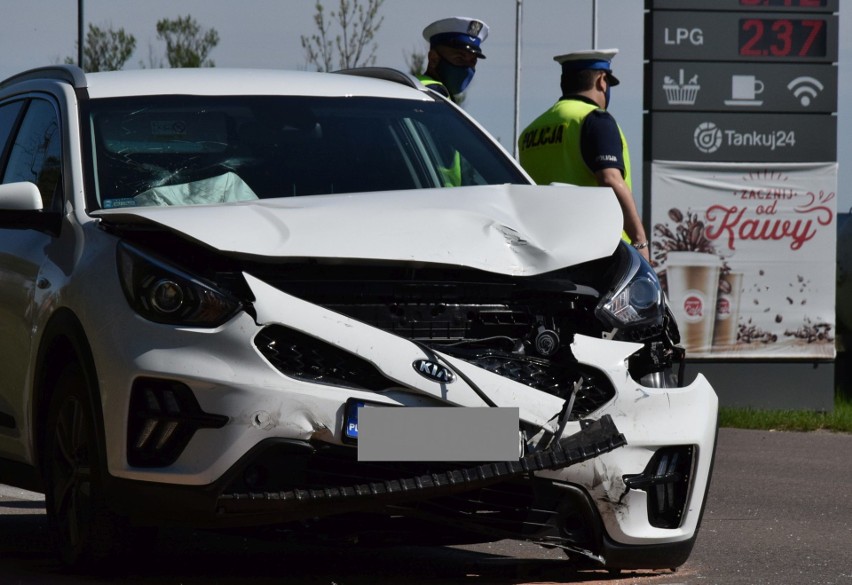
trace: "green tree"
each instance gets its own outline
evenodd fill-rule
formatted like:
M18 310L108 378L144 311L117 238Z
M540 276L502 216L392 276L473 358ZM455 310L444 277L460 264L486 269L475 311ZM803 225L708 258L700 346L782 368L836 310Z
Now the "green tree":
M185 67L214 67L215 63L207 56L219 44L219 33L214 29L204 30L191 16L187 15L174 20L166 19L159 20L156 26L159 39L166 42L166 58L170 67L174 68Z
M309 36L301 35L301 43L306 55L306 62L315 66L318 71L329 71L335 68L335 56L338 68L342 69L373 65L376 59L375 55L376 47L374 39L383 21L383 17L378 17L378 11L385 0L366 0L366 4L362 4L361 0L339 0L339 10L329 12L327 19L322 1L316 0L314 20L317 32ZM336 35L331 30L335 25L340 29Z
M83 49L83 61L82 68L89 72L120 70L134 52L136 45L136 38L131 34L127 34L122 27L116 31L111 28L103 29L93 24L89 24ZM69 64L75 63L76 59L68 56L64 61Z

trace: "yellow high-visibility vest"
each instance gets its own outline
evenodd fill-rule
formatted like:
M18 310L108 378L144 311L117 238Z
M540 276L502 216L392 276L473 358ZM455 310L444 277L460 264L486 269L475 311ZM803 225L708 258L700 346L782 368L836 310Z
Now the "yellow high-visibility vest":
M438 90L434 88L438 93L448 96L452 99L452 97L449 91L443 83L427 75L423 74L416 77L420 82L428 87L431 86L440 86L443 91Z
M577 99L560 100L525 128L518 139L519 155L519 162L537 184L545 185L556 182L568 183L583 186L599 186L597 177L584 161L581 148L581 129L586 117L592 112L600 108L596 105ZM632 189L629 154L626 140L619 126L622 146L622 159L624 163L624 178L627 185ZM631 241L624 232L623 236L627 243Z

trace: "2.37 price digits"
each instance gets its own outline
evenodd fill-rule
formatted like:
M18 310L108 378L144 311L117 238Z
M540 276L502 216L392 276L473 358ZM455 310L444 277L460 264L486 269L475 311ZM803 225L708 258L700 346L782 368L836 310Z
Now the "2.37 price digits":
M826 53L826 21L818 19L769 19L749 18L740 20L739 39L739 55L750 57L824 57Z

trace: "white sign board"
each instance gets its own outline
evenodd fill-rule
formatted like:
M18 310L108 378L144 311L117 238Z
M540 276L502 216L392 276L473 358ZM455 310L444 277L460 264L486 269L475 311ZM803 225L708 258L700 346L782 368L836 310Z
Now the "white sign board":
M690 358L754 358L833 359L835 355L836 213L837 163L713 163L653 161L652 166L652 259L663 282Z

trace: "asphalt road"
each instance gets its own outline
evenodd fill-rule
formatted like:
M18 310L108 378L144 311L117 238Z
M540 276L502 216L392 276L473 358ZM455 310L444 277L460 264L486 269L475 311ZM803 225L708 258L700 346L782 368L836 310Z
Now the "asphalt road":
M337 549L318 547L287 547L235 537L185 531L166 531L150 556L118 577L72 575L63 571L50 553L42 499L34 494L0 486L0 585L55 585L93 583L119 583L165 585L262 585L288 583L354 585L378 583L483 584L508 585L556 583L668 585L852 585L852 435L821 433L788 433L721 429L714 474L699 540L688 563L677 571L623 573L617 576L598 571L572 572L559 551L508 541L468 547L440 548L397 548L389 550Z

